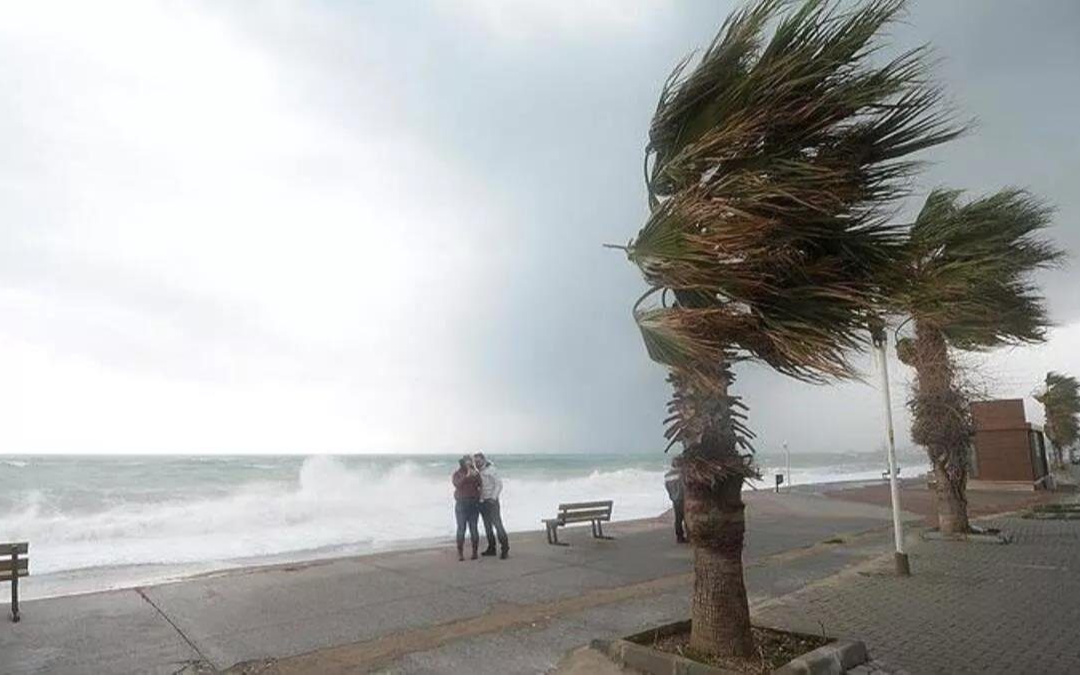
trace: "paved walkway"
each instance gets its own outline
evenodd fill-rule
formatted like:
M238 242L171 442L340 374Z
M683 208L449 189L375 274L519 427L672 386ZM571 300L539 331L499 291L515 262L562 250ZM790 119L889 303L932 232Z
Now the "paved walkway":
M430 673L434 672L533 673L551 670L567 651L597 637L613 637L686 616L690 578L690 549L675 545L669 524L655 520L613 524L614 541L592 541L586 528L567 532L568 547L547 546L541 533L513 534L511 559L457 563L452 546L230 572L155 586L25 602L21 624L0 621L0 673L197 673L229 670L246 673L357 672ZM888 511L872 505L840 502L815 495L748 493L750 527L746 551L748 588L755 603L783 595L880 553L888 543ZM841 534L846 543L823 544Z
M779 623L817 626L828 633L852 635L864 639L877 666L887 672L930 673L1080 673L1080 521L1041 521L1010 517L982 522L1013 536L1010 545L917 540L909 547L913 576L902 579L891 575L891 558L880 560L810 586L759 609L755 615Z
M969 516L976 517L1014 511L1020 511L1035 505L1053 502L1060 498L1060 493L1045 491L1008 491L969 487L967 491ZM924 524L929 527L937 527L935 496L927 487L925 478L902 480L902 507L908 512L923 516ZM888 483L876 481L866 485L855 487L844 486L825 490L824 494L848 501L855 501L883 506L890 506L890 493Z

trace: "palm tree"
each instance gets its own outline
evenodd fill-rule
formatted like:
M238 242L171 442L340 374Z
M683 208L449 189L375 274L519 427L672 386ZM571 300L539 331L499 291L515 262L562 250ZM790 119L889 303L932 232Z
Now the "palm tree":
M913 415L912 438L927 450L936 478L939 527L943 534L961 534L969 531L966 494L969 455L973 430L966 395L962 384L963 372L955 360L955 351L982 351L1002 345L1043 341L1049 319L1041 297L1029 277L1033 271L1059 262L1063 253L1040 236L1051 218L1051 208L1023 190L1009 189L960 205L961 191L938 189L930 194L910 231L902 284L895 300L914 327L914 337L901 338L897 347L901 360L917 371L910 403Z
M797 7L783 0L760 0L731 15L694 67L682 61L663 87L646 148L646 179L651 213L638 235L625 249L651 286L633 308L650 357L667 367L674 392L665 436L683 449L678 460L686 483L687 523L695 553L691 648L707 654L749 655L753 648L741 559L745 524L741 490L744 480L755 475L744 404L731 391L734 363L755 360L803 381L821 382L854 376L847 353L862 346L872 308L878 302L884 270L893 270L901 250L902 232L885 223L881 206L904 194L904 182L918 167L908 156L953 138L959 132L940 108L940 91L928 83L923 47L873 65L869 57L881 46L877 35L902 10L904 0L871 0L845 10L829 0L806 0Z
M1065 467L1064 450L1075 444L1080 437L1080 382L1074 377L1051 371L1046 376L1044 389L1034 396L1044 407L1045 415L1045 433L1053 448L1056 468Z

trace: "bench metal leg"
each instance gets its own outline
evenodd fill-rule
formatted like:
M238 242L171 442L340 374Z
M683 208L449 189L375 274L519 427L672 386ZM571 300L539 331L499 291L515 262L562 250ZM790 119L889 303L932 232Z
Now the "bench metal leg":
M599 521L593 521L593 532L594 538L601 539L609 540L613 540L614 537L604 535L602 528L602 523Z
M548 543L552 545L561 546L569 546L569 544L562 542L558 541L557 530L558 525L548 525L547 531Z
M11 604L12 618L13 622L20 622L18 596L18 584L19 580L18 571L18 557L17 553L12 553L11 559L12 563L11 592Z

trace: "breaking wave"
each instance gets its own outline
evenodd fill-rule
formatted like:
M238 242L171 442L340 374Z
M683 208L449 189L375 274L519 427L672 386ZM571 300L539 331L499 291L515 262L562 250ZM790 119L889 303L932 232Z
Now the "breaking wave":
M28 540L33 543L36 574L120 565L212 563L267 556L300 557L371 550L404 541L448 537L455 531L450 474L454 460L314 456L305 458L158 458L95 460L0 460L15 470L0 474L0 540ZM663 488L663 458L598 460L536 456L508 459L504 468L503 517L509 531L537 530L561 502L613 499L615 521L657 516L670 506ZM872 463L792 468L795 484L881 477L881 468ZM761 487L772 487L771 462L763 462Z
M336 457L314 456L304 460L295 479L289 482L255 481L239 485L225 494L200 496L175 494L158 503L115 495L105 507L88 510L57 507L47 495L37 489L24 494L12 511L3 515L3 536L33 542L38 573L101 566L158 563L186 563L272 555L354 544L379 545L405 540L453 536L454 522L449 476L408 460L384 469L371 466L350 466ZM625 469L552 480L504 476L503 515L509 530L537 529L559 502L609 498L616 500L615 519L655 516L667 508L661 472Z

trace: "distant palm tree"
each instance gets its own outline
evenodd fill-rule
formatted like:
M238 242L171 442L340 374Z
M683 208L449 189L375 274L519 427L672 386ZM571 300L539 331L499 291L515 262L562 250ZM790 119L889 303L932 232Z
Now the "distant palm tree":
M1059 468L1065 466L1064 450L1074 445L1080 438L1080 382L1074 377L1055 372L1048 372L1045 379L1045 387L1034 396L1044 407L1045 415L1044 431L1053 448L1055 464Z
M912 438L926 448L936 477L939 527L943 533L957 534L969 531L966 494L969 455L973 431L967 398L961 383L963 374L954 357L954 351L981 351L1002 345L1043 341L1049 320L1040 294L1029 278L1034 270L1055 264L1062 258L1062 252L1040 236L1050 221L1051 208L1022 190L1007 189L966 204L959 204L960 190L936 190L930 194L911 229L907 255L897 299L899 308L914 325L914 336L898 341L899 358L916 370L916 378L910 403L913 414Z
M735 363L755 360L803 381L820 382L853 376L848 351L860 348L886 272L894 269L901 250L902 232L886 224L880 207L904 193L905 180L918 168L908 155L954 138L959 132L940 108L940 91L928 83L923 48L872 64L869 57L881 46L876 36L902 10L904 0L871 0L845 10L826 0L807 0L797 7L782 0L760 0L730 16L694 68L683 61L665 83L652 123L646 153L646 177L651 213L639 234L626 248L630 260L639 267L651 289L636 303L633 311L651 358L667 366L673 390L666 438L684 448L679 462L686 482L687 522L695 550L691 648L709 654L749 655L753 648L741 559L745 524L741 490L744 480L755 475L743 402L729 393Z

